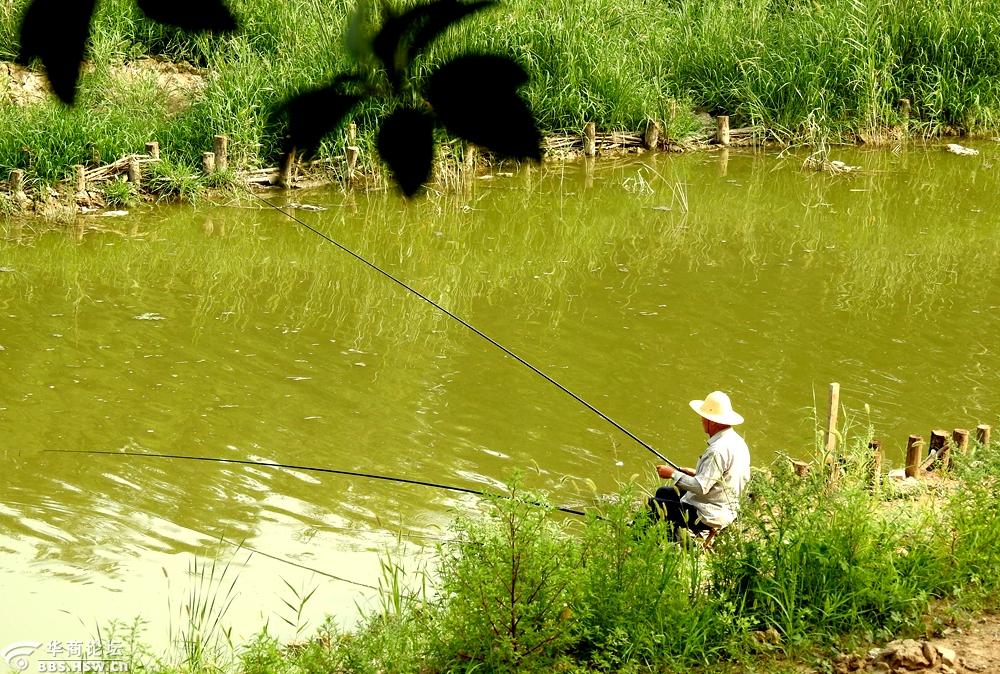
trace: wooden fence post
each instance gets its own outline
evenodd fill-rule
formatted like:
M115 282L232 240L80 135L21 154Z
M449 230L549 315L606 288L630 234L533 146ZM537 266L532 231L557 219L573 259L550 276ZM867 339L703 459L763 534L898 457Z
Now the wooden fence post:
M353 182L355 178L355 173L359 155L359 148L355 146L348 146L346 149L346 154L347 176L348 182Z
M718 143L724 146L728 146L731 141L731 136L729 122L729 116L725 115L718 115L716 119L717 128L716 139Z
M294 148L292 148L284 159L280 169L279 181L279 185L285 189L289 189L292 187L293 179L293 172L296 152Z
M347 127L347 146L355 146L357 143L357 126L355 122L350 122Z
M74 170L76 189L76 193L82 193L86 191L85 167L79 164L73 166Z
M643 146L648 150L652 150L657 148L659 143L660 127L659 123L653 120L649 120L647 123L643 139Z
M950 448L946 431L938 429L930 431L929 457L932 453L936 457L931 465L939 465L942 470L946 470L950 464Z
M151 159L156 160L160 160L160 154L159 143L156 141L152 141L145 144L145 149L146 153Z
M909 121L911 110L911 101L907 98L903 98L899 101L902 126L904 131L908 130Z
M586 157L594 157L596 154L596 126L594 122L589 122L584 126L583 137L583 152Z
M215 172L216 165L214 152L203 152L203 169L205 174L210 175Z
M127 170L128 181L134 185L137 189L141 187L141 168L138 162L134 160L129 162Z
M476 148L473 144L466 142L463 146L463 160L464 170L470 174L474 174L475 172L477 153Z
M961 456L967 454L969 442L969 430L957 428L953 430L952 439L952 450L956 455Z
M921 453L924 442L922 436L918 435L910 435L907 442L905 476L910 477L919 477L921 460Z
M825 447L828 454L832 454L835 451L837 442L837 425L839 406L840 385L836 382L830 384L829 391L829 396L827 434Z
M10 172L9 187L11 195L19 207L25 207L30 201L24 191L24 172L20 169L15 169ZM20 224L18 221L17 228L20 233Z
M20 169L15 169L10 171L9 186L10 191L14 196L19 192L23 192L23 186L24 172Z
M986 424L979 424L977 427L977 441L982 445L986 445L990 443L991 430L991 426Z
M226 172L228 169L228 137L224 135L215 135L213 139L213 149L215 157L215 170L218 172Z
M839 406L839 399L840 387L838 382L830 383L827 428L827 434L825 446L826 461L829 472L829 480L832 485L840 479L840 462L836 454L837 436L837 421Z

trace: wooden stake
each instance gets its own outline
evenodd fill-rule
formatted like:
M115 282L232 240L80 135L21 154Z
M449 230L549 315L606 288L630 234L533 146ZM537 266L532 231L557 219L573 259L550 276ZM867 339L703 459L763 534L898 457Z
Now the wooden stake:
M724 146L728 146L730 144L731 138L729 122L729 116L723 115L716 116L717 132L716 139L718 143Z
M953 430L952 439L953 444L952 451L959 456L965 455L968 451L969 437L969 431L966 429L957 429L959 428Z
M357 127L356 123L352 122L347 125L347 147L355 146L357 142Z
M990 442L991 426L986 424L979 424L977 427L977 441L982 445L988 445Z
M138 189L141 185L141 169L139 163L133 160L129 162L127 171L128 181L134 185Z
M213 147L215 158L215 170L218 172L226 172L228 169L228 137L224 135L215 135L213 139Z
M827 454L833 454L836 448L837 440L837 420L838 416L840 387L839 383L834 382L830 384L829 393L828 420L827 429L826 450Z
M931 465L939 465L943 469L947 469L950 463L950 450L947 433L943 430L937 429L931 431L929 449L929 454L935 454L937 458Z
M869 442L868 448L871 451L869 469L869 478L873 490L877 491L881 488L883 455L880 441L876 439Z
M585 157L592 157L596 156L596 126L594 122L589 122L584 126L583 137L583 149Z
M652 150L657 148L659 144L660 127L659 123L653 120L648 120L643 139L643 146L648 150Z
M470 174L474 174L476 165L476 147L470 143L465 143L463 146L463 162L465 171Z
M81 193L86 192L85 166L77 164L73 167L74 169L76 185L76 192Z
M214 152L203 152L203 169L206 175L210 175L214 173L216 165Z
M919 477L922 450L924 443L922 436L916 435L910 435L907 442L905 476L910 477Z
M347 178L350 183L355 179L355 173L359 155L359 148L355 146L347 146L346 151Z
M24 191L24 171L19 169L15 169L10 172L9 187L12 196L19 207L25 207L30 201ZM20 224L19 221L17 225L18 237L20 234Z
M283 160L279 177L279 185L285 189L289 189L292 187L293 179L293 172L295 161L295 156L296 152L293 148Z
M160 156L159 143L156 141L152 141L145 144L145 149L146 153L151 159L156 160L160 160Z
M902 124L904 130L908 129L909 120L911 111L911 101L907 98L903 98L899 101Z
M792 465L795 473L798 477L804 477L808 475L809 469L809 463L797 460L791 460Z

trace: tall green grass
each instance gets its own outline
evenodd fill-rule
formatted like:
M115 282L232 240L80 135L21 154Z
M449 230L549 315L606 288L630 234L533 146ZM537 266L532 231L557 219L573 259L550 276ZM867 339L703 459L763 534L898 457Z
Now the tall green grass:
M672 0L655 4L636 0L553 1L511 0L457 27L435 46L418 72L463 49L491 50L515 56L533 76L524 91L545 131L577 130L589 119L606 128L640 129L648 118L664 121L675 138L692 129L691 108L731 114L736 125L760 124L790 142L856 137L878 141L901 122L898 99L912 100L911 132L931 134L947 131L982 132L997 128L1000 92L1000 0L938 3L879 0ZM105 159L141 149L143 141L155 137L178 162L194 167L216 132L230 134L234 168L273 163L278 155L277 128L270 115L278 101L354 66L342 42L353 3L342 0L326 3L235 0L231 4L245 29L236 36L190 36L150 22L127 0L104 0L94 21L89 59L100 68L148 55L190 62L210 72L207 88L185 111L163 111L151 89L120 93L122 85L97 76L84 83L83 113L47 104L27 112L0 102L5 124L0 136L0 169L22 167L47 183L59 178L69 165L94 162L92 147L99 147ZM16 54L18 20L27 0L14 0L0 8L0 59ZM373 103L356 111L363 137L370 138L385 103ZM340 153L343 139L333 138L324 153Z

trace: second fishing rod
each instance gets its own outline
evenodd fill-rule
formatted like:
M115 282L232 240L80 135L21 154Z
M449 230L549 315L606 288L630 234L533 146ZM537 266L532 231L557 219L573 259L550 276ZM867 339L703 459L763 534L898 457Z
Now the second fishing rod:
M668 465L677 470L684 471L682 467L672 461L620 423L548 374L459 316L421 292L322 231L310 225L293 214L253 192L248 187L247 192L264 205L284 215L302 227L323 239L368 267L459 323L476 335L532 371L591 411Z

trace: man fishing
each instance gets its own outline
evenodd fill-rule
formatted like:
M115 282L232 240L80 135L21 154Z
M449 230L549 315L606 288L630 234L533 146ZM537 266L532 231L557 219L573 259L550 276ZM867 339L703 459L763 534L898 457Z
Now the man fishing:
M697 534L711 530L718 530L732 523L738 514L740 496L750 476L750 461L748 448L744 440L732 427L743 422L743 417L734 411L728 395L720 391L714 391L703 400L693 400L688 404L701 418L703 431L709 436L708 447L699 459L695 469L683 468L679 469L666 465L656 465L657 474L664 479L674 479L674 485L660 487L648 502L653 520L664 519L672 523L675 540L682 528Z

